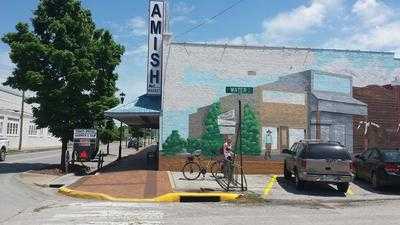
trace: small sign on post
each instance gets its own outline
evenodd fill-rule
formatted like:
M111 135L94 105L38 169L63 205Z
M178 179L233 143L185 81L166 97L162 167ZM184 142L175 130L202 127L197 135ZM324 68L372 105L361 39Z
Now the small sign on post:
M233 94L253 94L254 90L253 89L255 88L251 87L239 87L231 86L227 86L226 89L226 93Z

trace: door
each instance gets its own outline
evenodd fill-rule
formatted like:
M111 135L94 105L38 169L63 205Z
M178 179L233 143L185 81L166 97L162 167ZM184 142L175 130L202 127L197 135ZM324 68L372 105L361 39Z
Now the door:
M287 148L286 149L290 148L289 147L289 131L288 127L280 127L279 130L279 134L280 138L279 136L280 150Z

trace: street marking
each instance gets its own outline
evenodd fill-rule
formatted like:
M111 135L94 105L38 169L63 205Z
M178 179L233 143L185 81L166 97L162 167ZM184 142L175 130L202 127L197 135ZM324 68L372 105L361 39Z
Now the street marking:
M347 195L345 196L349 196L354 195L354 192L349 188L345 194Z
M270 192L271 191L274 184L277 180L277 175L273 175L268 182L263 191L263 193L262 197L265 198Z

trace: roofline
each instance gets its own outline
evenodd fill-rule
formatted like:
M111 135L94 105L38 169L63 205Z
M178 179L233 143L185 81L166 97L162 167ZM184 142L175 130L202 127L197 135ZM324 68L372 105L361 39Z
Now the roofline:
M284 49L292 50L296 50L317 51L330 51L345 52L366 53L380 54L391 55L394 57L395 53L393 52L376 51L358 50L343 49L323 48L314 48L296 47L276 46L254 45L245 45L223 44L210 43L192 42L171 42L171 45L189 45L194 46L215 47L219 47L240 48L259 49L280 50L286 50Z
M3 92L14 95L20 97L22 97L22 94L19 92L15 90L11 90L7 88L3 87L5 86L0 86L0 91Z

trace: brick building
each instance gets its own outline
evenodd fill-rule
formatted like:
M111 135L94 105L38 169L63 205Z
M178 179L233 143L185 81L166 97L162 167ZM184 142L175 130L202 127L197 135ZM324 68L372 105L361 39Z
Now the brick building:
M400 132L399 128L400 120L400 86L396 85L386 85L382 86L375 85L371 85L364 87L353 87L353 97L368 104L368 116L360 116L354 117L353 123L354 131L354 146L355 152L360 152L368 147L400 147ZM366 123L370 123L367 129L366 127Z

